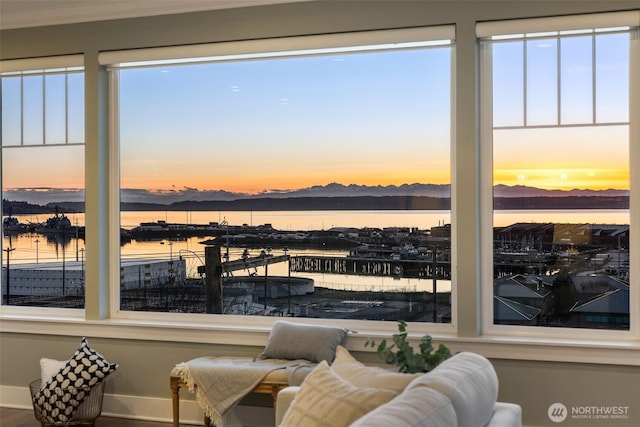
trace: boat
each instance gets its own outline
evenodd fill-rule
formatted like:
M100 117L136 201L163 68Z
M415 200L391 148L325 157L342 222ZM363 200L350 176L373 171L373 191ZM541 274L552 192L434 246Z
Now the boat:
M28 231L28 227L26 224L20 223L18 219L11 216L9 216L3 219L3 231L6 235L6 233L19 233Z
M35 228L35 232L42 234L58 233L62 233L70 235L76 235L79 231L79 227L72 225L70 220L66 215L56 212L53 216L49 218L44 222Z

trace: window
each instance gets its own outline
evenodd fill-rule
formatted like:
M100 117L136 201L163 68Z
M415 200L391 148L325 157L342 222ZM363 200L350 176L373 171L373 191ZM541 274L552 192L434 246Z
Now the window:
M84 304L84 79L81 55L0 62L2 90L2 256L2 305L74 308L82 308Z
M327 232L346 223L342 210L329 210L322 206L322 216L309 217L311 210L295 210L292 215L295 220L281 225L273 211L242 207L236 210L197 210L195 197L184 197L195 202L189 208L177 207L175 212L168 201L151 209L132 203L146 201L142 196L149 193L141 181L134 181L137 168L158 182L176 167L160 163L159 149L168 149L159 143L165 137L172 137L171 159L174 163L188 161L191 170L208 177L214 167L231 169L233 183L241 183L245 177L263 189L289 189L289 186L276 187L258 167L264 167L255 158L266 158L263 146L240 145L234 138L247 133L261 138L266 130L266 117L287 107L306 120L302 133L293 126L297 121L280 123L272 134L296 142L308 136L338 136L338 128L332 125L311 127L309 118L330 117L335 110L343 113L344 121L352 125L348 130L349 139L343 139L361 149L355 154L346 155L347 144L340 144L332 158L335 167L331 181L340 182L338 173L359 163L397 163L423 173L426 181L448 186L449 176L438 178L433 173L440 162L453 169L453 209L432 210L437 217L431 221L419 220L418 230L429 230L428 238L436 243L436 264L447 263L446 241L451 230L455 242L463 242L450 250L454 264L452 305L446 298L446 277L437 276L437 321L447 322L447 309L451 306L451 323L414 325L410 330L417 331L427 326L430 332L443 333L442 341L498 359L508 359L581 361L586 363L637 364L639 293L629 290L629 313L582 313L578 327L548 327L557 325L535 325L494 321L494 300L515 313L519 305L512 305L505 295L494 296L494 214L497 226L528 222L547 221L560 239L595 233L573 218L558 220L558 214L571 213L553 206L554 209L534 211L554 215L548 219L530 216L524 209L493 209L494 149L496 162L505 158L513 144L510 134L539 136L539 132L563 135L561 143L567 143L570 135L624 130L614 141L618 147L624 144L615 141L628 140L626 157L616 154L617 158L627 162L627 189L620 187L629 194L628 208L614 209L621 216L612 220L612 225L628 224L629 283L638 283L640 277L638 242L640 242L640 227L636 226L640 207L640 134L638 127L638 40L632 28L640 24L637 10L633 22L613 22L600 14L509 22L516 24L516 29L500 26L499 31L479 31L497 28L497 23L480 24L477 38L469 37L472 20L457 18L458 34L463 35L454 45L452 28L434 35L434 28L416 29L423 34L394 39L400 33L384 31L385 36L364 41L353 41L353 34L338 34L329 38L342 41L329 48L327 41L313 44L314 37L193 45L173 48L135 49L141 46L149 46L149 40L160 34L156 31L132 31L125 45L133 50L100 52L99 61L108 73L94 63L97 53L94 42L84 50L91 66L78 74L69 69L69 79L81 77L87 87L86 106L74 101L74 95L69 94L67 106L69 121L73 115L76 125L69 124L66 137L60 127L46 137L36 138L33 133L22 143L21 118L15 115L20 108L8 108L9 102L23 103L20 93L8 87L16 76L6 73L27 70L54 70L62 67L82 66L82 60L78 64L23 65L11 70L2 62L2 199L9 200L12 188L19 186L11 182L9 176L34 177L37 169L45 170L48 163L59 165L59 173L77 169L80 183L84 165L87 197L86 222L92 226L88 230L86 252L81 238L72 240L63 253L60 246L50 261L75 263L77 253L81 271L86 266L87 275L86 310L71 309L61 314L66 318L56 320L56 310L43 310L40 308L56 298L40 298L34 310L14 306L17 303L11 285L8 306L6 295L0 308L8 332L40 334L43 324L63 325L50 333L85 333L88 327L92 335L130 339L262 345L266 329L274 320L269 317L244 315L247 300L247 313L264 309L261 284L250 307L249 295L243 293L252 284L237 287L223 294L223 300L234 302L236 316L187 315L186 312L196 297L202 302L207 257L200 241L217 237L221 244L220 260L225 261L227 227L270 223L272 228L292 232L292 238L303 238L311 228L305 224L319 224L319 230ZM424 74L396 74L396 80L384 76L373 91L365 91L366 98L355 97L355 100L326 91L332 99L346 99L347 103L365 99L367 102L348 110L326 109L323 115L302 114L307 110L292 108L294 98L279 94L269 108L259 103L256 110L239 108L250 104L239 102L259 99L255 83L276 81L277 75L261 73L259 79L228 82L224 86L226 95L235 95L236 104L226 101L216 114L204 114L210 110L189 111L181 100L196 97L198 93L179 91L172 93L155 80L159 74L183 88L187 75L203 81L205 74L210 77L202 86L201 98L222 100L222 90L216 98L209 96L222 77L216 74L227 67L246 65L248 75L259 68L266 70L274 63L301 64L296 74L288 74L287 87L309 76L303 66L325 58L335 60L333 65L346 65L361 59L374 59L389 54L389 58L411 53L414 58L442 58L442 61L423 61ZM267 257L292 257L291 277L314 278L314 286L328 282L330 269L339 271L345 266L339 262L327 265L322 255L334 256L320 241L307 240L308 244L317 243L315 258L303 258L292 245L284 253L284 245L276 242L262 248L248 247L250 258L256 258L247 273L246 269L233 271L234 277L256 273L255 278L268 278L267 308L275 307L272 300L279 300L280 312L272 310L270 315L304 314L305 307L292 298L290 307L288 285L270 282L277 275L288 279L288 263L270 263L267 269L260 265L263 248ZM600 37L620 37L628 31L627 109L611 109L605 98L611 93L610 82L597 74L598 57L603 57ZM371 93L380 90L388 91L389 87L401 90L408 87L399 75L425 80L415 87L423 94L431 81L440 81L423 106L410 111L401 104L383 104L388 113L382 121L369 114L363 120L364 109L376 106ZM403 132L408 125L423 124L423 129L414 135L423 135L423 151L416 150L412 158L401 157L407 142L398 137L383 145L368 144L383 134L379 122L391 123ZM273 164L274 169L286 172L302 150L309 160L303 169L290 172L300 174L324 168L315 164L322 159L312 144L292 143L279 146L275 141L267 145L276 147L283 161ZM389 292L379 292L379 283L405 286L405 279L395 280L396 270L388 268L391 264L372 263L368 273L376 281L368 291L376 292L380 299L368 300L366 303L379 312L375 304L389 297ZM395 331L395 322L348 321L343 319L299 319L298 321L340 324L375 335ZM492 46L519 48L517 59L501 62L513 71L497 81L494 94ZM372 220L363 225L373 227L389 214L397 215L387 231L402 227L417 212L414 209L385 210L385 209L362 210ZM169 130L180 129L186 135L196 129L203 134L201 127L184 126L183 116L193 116L216 125L213 134L199 145L197 139L172 136ZM171 181L151 189L153 194L169 197L203 193L208 188L197 185L187 186L173 175ZM132 239L130 231L142 222L149 222L144 230L151 232L154 224L166 235L169 224L184 224L182 229L174 227L172 237L157 240ZM9 237L3 234L2 281L7 271L10 285L14 283L14 266L28 256L20 255L17 249L8 253L3 250L11 248ZM542 53L525 60L524 44L528 52L536 41L551 45L540 49L553 49L554 55L543 55L554 66L543 70L538 78L524 75L524 70L531 74L541 62ZM620 265L624 266L624 250L592 256L593 264L605 264L611 273L616 271L620 254ZM218 223L216 237L187 238L182 231L200 224ZM428 277L419 278L423 295L408 294L410 298L399 302L411 310L418 306L414 297L426 297L429 303L434 282ZM44 237L34 237L29 247L28 260L43 265ZM57 108L54 116L50 109L35 115L39 133L48 126L41 123L54 117L60 122L63 109ZM68 166L53 156L59 150L84 150ZM171 300L172 286L183 276L195 285L192 288L197 294L188 293L186 286ZM24 166L32 164L32 153L44 152L50 161L24 172ZM458 118L448 115L443 121L428 121L432 111L439 113L455 109ZM244 247L230 245L230 262L241 262ZM230 123L228 117L239 116L249 118L231 131L223 127ZM482 145L475 151L476 117L479 114ZM347 317L359 308L346 299L342 316ZM72 223L82 225L83 215L64 211ZM515 284L530 289L525 270L521 277L514 277ZM358 346L367 339L364 333L353 336L349 345ZM83 135L82 123L86 120L87 146L71 135ZM129 101L140 95L140 99L151 100L142 109ZM593 146L573 146L575 155L584 151L593 154ZM51 185L51 176L32 185L41 197L42 182ZM530 150L533 143L528 139L518 139L518 147ZM106 130L104 112L117 112ZM210 147L229 149L214 156L204 151ZM515 241L507 229L496 241ZM579 75L569 73L568 60L578 65ZM118 40L105 41L104 48L118 49ZM345 288L360 297L366 294L357 286ZM513 85L509 96L499 97L506 84ZM47 100L62 99L60 86ZM503 212L512 215L501 225L496 221ZM432 321L433 309L422 312L425 316L421 320ZM433 261L433 249L426 246L426 261ZM483 61L478 71L474 65L477 51ZM85 109L86 119L82 119L71 111ZM170 124L166 133L158 130L158 124ZM364 67L361 73L374 73L378 68ZM83 188L72 182L59 188ZM150 144L142 138L147 133L155 138ZM195 167L200 156L208 161L202 166ZM508 199L508 202L530 203L527 199ZM72 191L51 201L67 200ZM368 149L378 148L377 155L369 157ZM500 119L495 124L493 98L496 98L496 116ZM56 212L35 218L39 223ZM608 299L592 298L592 306ZM201 35L180 39L201 41ZM76 326L70 326L67 318L76 318ZM351 135L365 135L364 143ZM216 70L208 73L191 72L203 69ZM122 226L122 247L117 229ZM521 35L499 41L500 36ZM455 97L451 98L450 87L455 86ZM163 101L173 99L177 108ZM352 201L352 196L333 201ZM367 276L348 276L359 281ZM216 311L211 308L199 307L200 311ZM521 257L525 266L529 252ZM567 34L566 31L581 31L582 34ZM404 116L414 114L409 124ZM438 198L448 200L448 191ZM128 215L143 215L130 221ZM350 230L339 231L350 238ZM424 246L413 247L424 254ZM23 168L9 173L18 164ZM543 342L545 351L536 351ZM388 71L393 64L385 60ZM605 55L618 54L608 49ZM66 45L59 49L77 49ZM414 159L423 163L412 166ZM121 200L125 209L118 211ZM232 77L239 78L243 76L236 72ZM107 92L106 82L113 83ZM183 80L173 78L182 73ZM369 171L383 172L378 167ZM416 177L415 182L422 182L422 177ZM387 182L381 174L379 182ZM437 145L428 143L437 138ZM196 289L195 282L204 283ZM418 40L419 45L407 45ZM449 75L448 80L437 75ZM481 96L476 95L476 83ZM572 227L558 227L565 223ZM362 228L362 222L353 227Z
M328 48L325 41L334 37L273 41L263 50L260 43L249 44L251 52L245 53L246 44L211 47L221 53L190 57L180 49L172 49L163 61L140 61L123 53L104 54L100 59L110 66L117 88L122 241L121 248L120 310L385 320L451 322L450 155L452 60L451 38L434 39L432 28L374 33L366 42L350 43L355 35L339 36ZM150 50L150 59L160 51ZM213 274L219 267L223 277ZM206 244L219 246L219 252Z
M483 115L485 160L492 163L493 211L491 229L485 235L494 248L485 259L487 265L493 265L492 277L484 276L485 284L490 280L493 288L491 305L492 324L564 328L629 330L633 313L629 286L636 256L631 250L632 220L630 200L631 168L640 166L631 153L635 144L630 117L638 117L638 106L628 97L640 74L634 56L638 35L637 26L580 27L579 19L554 22L562 27L553 29L550 21L532 20L520 27L513 23L478 25L481 42Z

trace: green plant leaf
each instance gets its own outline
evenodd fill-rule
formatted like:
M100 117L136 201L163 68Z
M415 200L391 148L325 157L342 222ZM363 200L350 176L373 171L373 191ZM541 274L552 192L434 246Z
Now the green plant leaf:
M395 366L399 372L412 373L429 371L448 358L452 356L451 352L444 344L439 344L437 349L434 348L431 335L425 335L421 338L418 346L419 352L416 352L407 339L408 335L406 322L401 319L398 323L398 333L392 334L392 344L388 345L385 338L377 346L376 351L379 357L386 363ZM375 341L368 339L364 346L376 347Z

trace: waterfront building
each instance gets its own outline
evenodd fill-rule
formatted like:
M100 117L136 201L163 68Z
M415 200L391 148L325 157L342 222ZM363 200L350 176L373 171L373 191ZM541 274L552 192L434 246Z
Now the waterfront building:
M6 299L7 293L7 277L10 277L9 290L9 296L15 305L17 297L25 301L32 298L75 296L84 297L85 289L85 261L67 261L60 262L17 264L11 264L9 275L6 274L6 267L3 267L2 282L2 294ZM122 291L131 290L144 287L154 288L167 283L183 283L186 279L186 261L182 259L165 260L161 259L122 259L120 269L120 282Z

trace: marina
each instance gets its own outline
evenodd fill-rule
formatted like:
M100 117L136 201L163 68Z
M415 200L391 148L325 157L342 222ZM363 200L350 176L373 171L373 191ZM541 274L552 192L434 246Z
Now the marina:
M122 212L121 250L121 310L196 312L217 312L252 315L361 318L388 320L402 318L420 321L448 322L451 314L452 269L451 225L441 219L449 213L435 212L378 213L376 227L370 224L374 217L370 212L341 212L335 216L349 225L282 227L294 219L319 217L321 212L295 212L285 219L283 213L236 212L234 218L250 222L230 223L222 213L208 212L207 219L221 217L220 221L195 222L203 213L183 213L174 218L163 212ZM548 321L554 310L553 284L561 270L571 271L577 287L576 322L586 324L588 319L603 319L607 317L583 313L590 309L589 301L598 298L617 298L622 311L616 315L624 328L628 314L628 302L625 308L629 276L628 225L606 223L605 216L588 215L592 222L559 223L539 222L517 222L494 227L494 286L497 323L538 324ZM37 227L28 216L4 217L3 289L8 303L77 307L83 305L85 252L82 214L55 214ZM215 277L205 255L209 247L219 247L220 285L212 285L206 277ZM213 311L208 290L214 286L220 288L219 307ZM538 297L519 298L531 291ZM182 214L189 222L175 221ZM49 276L45 287L37 283ZM364 226L349 226L362 220ZM5 280L11 280L8 295ZM256 218L265 221L254 225ZM164 215L166 219L150 220Z
M292 255L292 272L344 276L379 277L427 279L432 277L434 268L438 279L451 280L450 226L437 218L444 215L439 212L391 213L391 219L385 219L385 212L378 215L379 227L334 226L330 228L281 230L283 212L275 212L268 218L274 221L255 225L251 223L229 224L226 219L201 223L170 222L166 220L143 221L132 227L132 219L161 216L161 212L123 212L123 223L130 224L122 230L121 259L173 257L173 253L187 258L193 253L202 255L206 244L217 244L231 250L265 250ZM628 266L623 262L618 265L607 261L614 258L610 250L628 247L629 225L604 224L605 215L620 215L620 212L602 212L603 224L587 223L564 224L544 223L516 223L494 228L494 266L497 277L520 273L550 273L559 260L580 259L606 265L607 272L623 276L628 275ZM44 222L37 223L31 215L8 216L3 219L3 248L12 248L10 256L13 263L69 261L84 258L84 222L82 214L63 215L57 212ZM349 224L359 220L367 223L369 212L341 212L337 216ZM388 223L409 216L413 221L422 218L422 223L431 223L432 227L395 226ZM292 217L313 218L319 212L291 213ZM253 211L235 214L253 220ZM598 220L598 212L585 213L591 219ZM223 215L217 212L208 212L207 218ZM433 256L434 247L438 255Z

